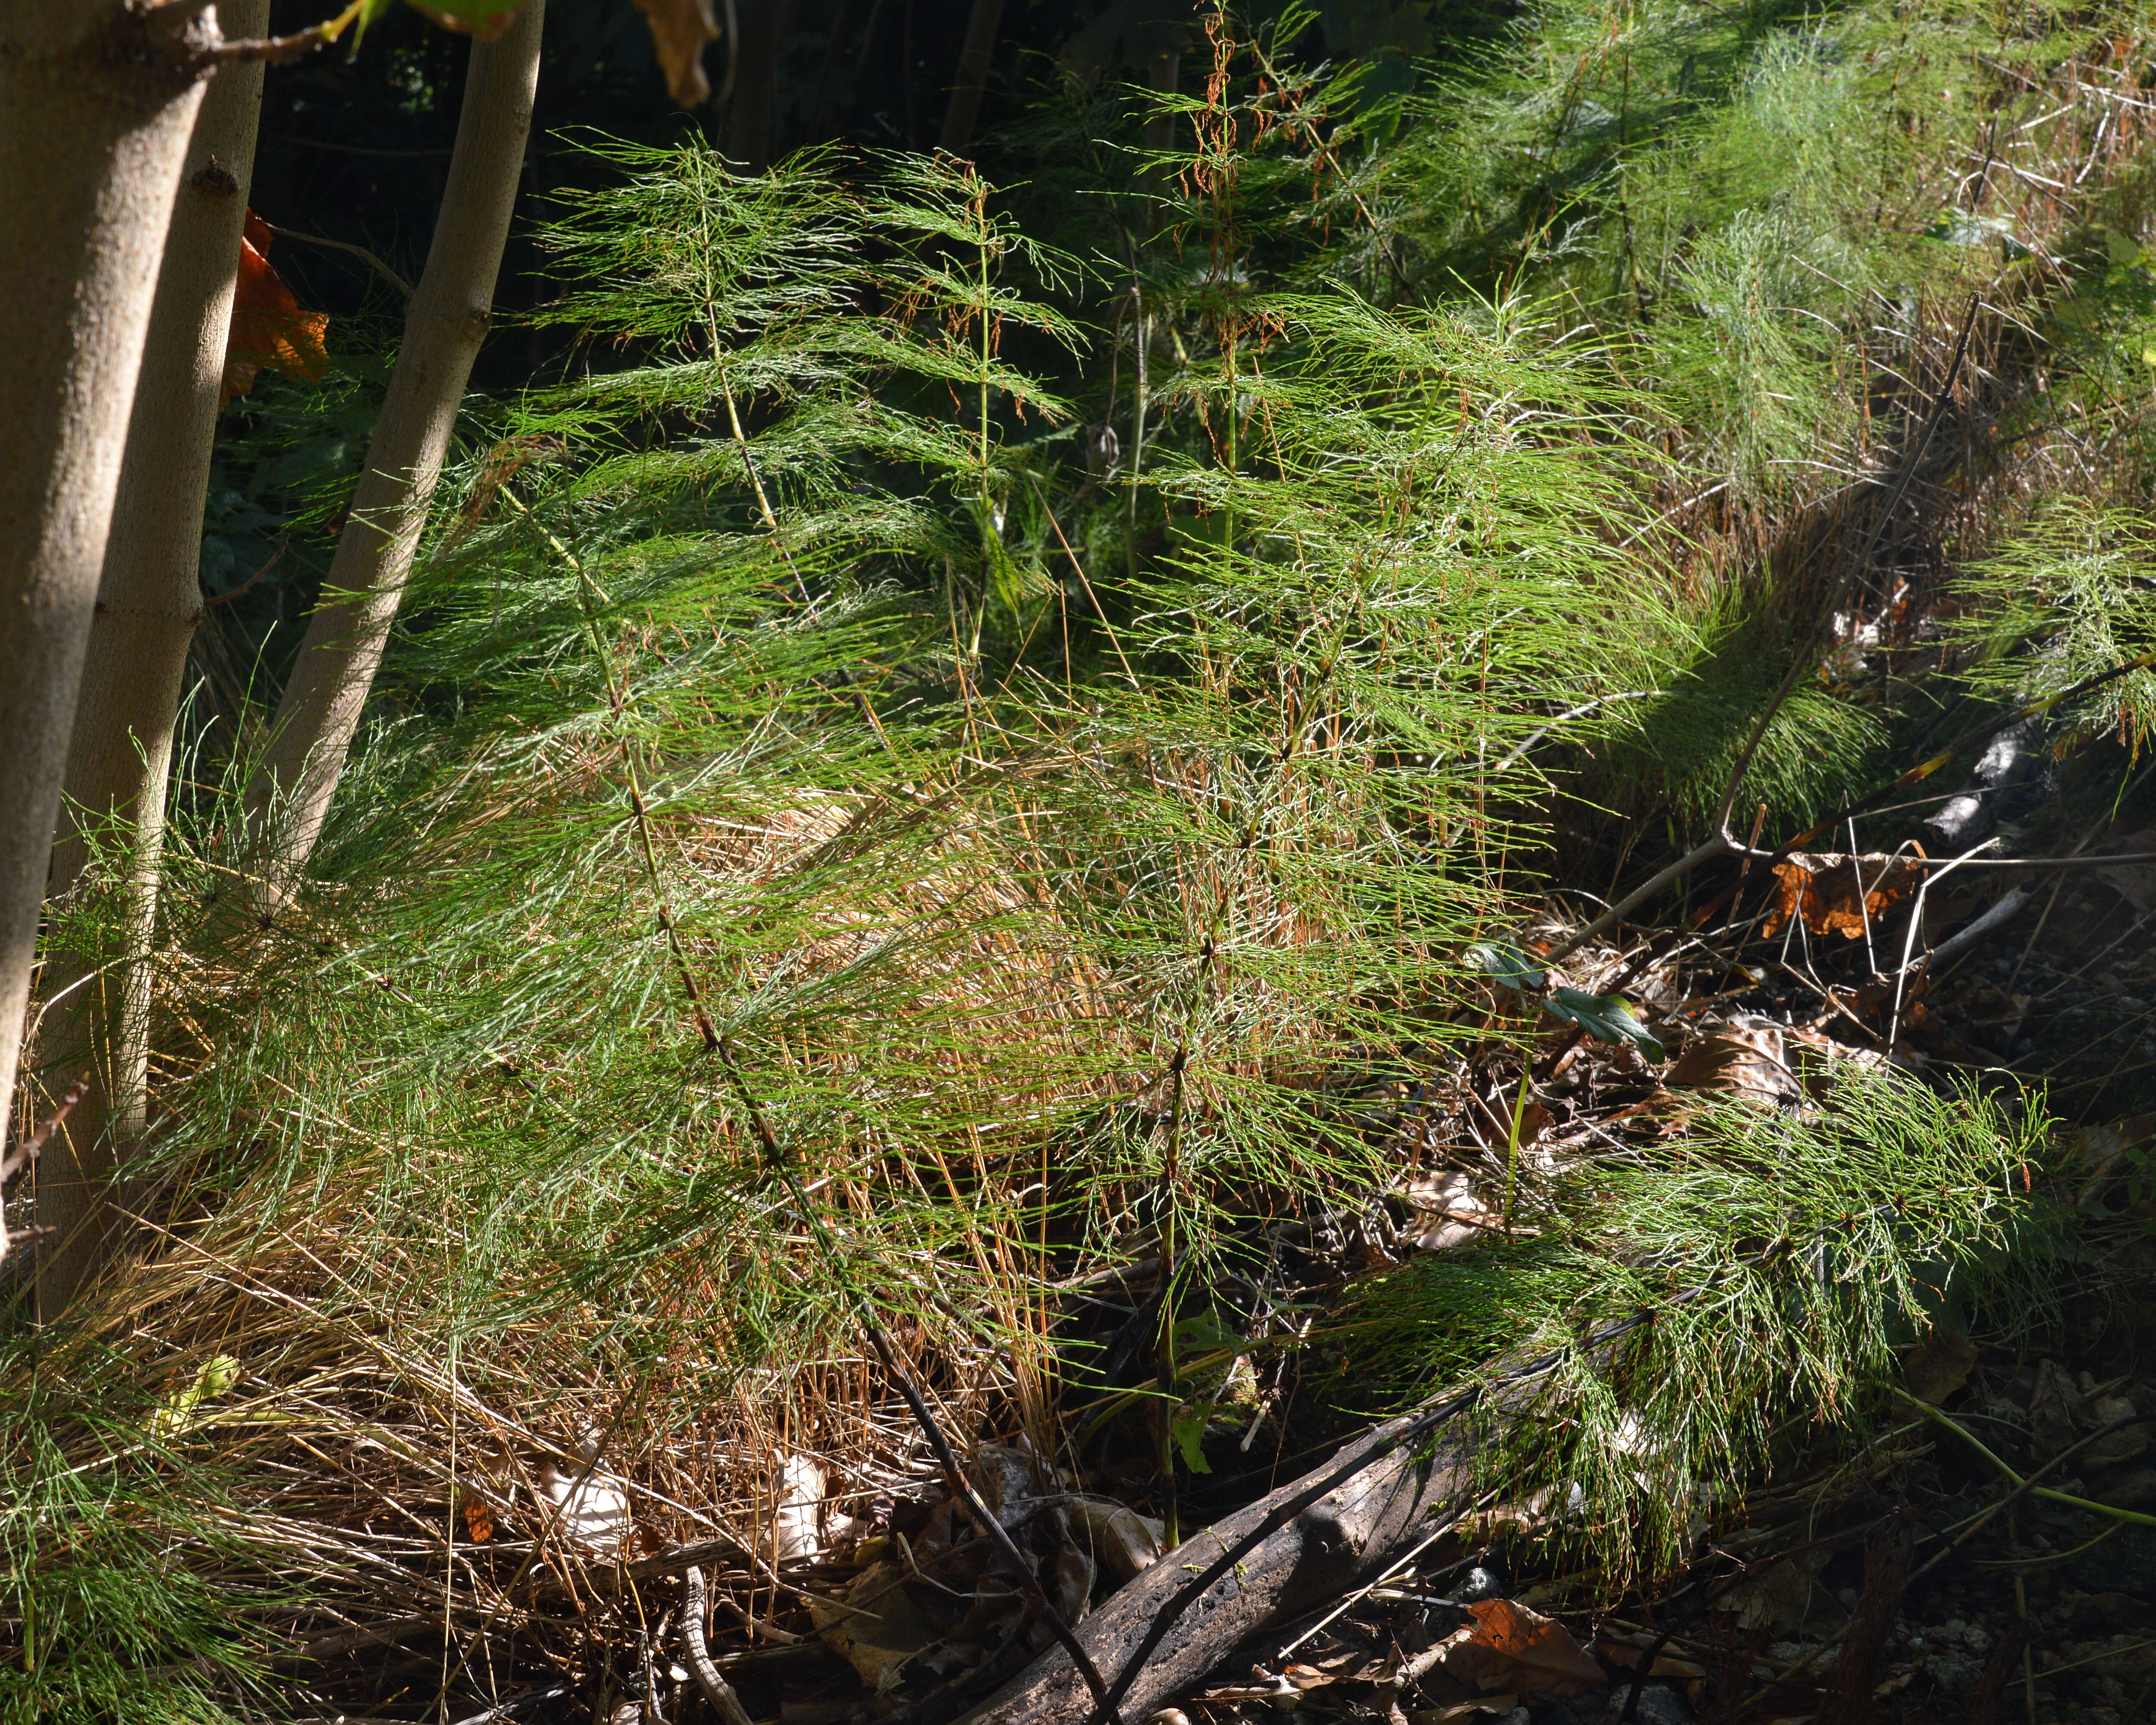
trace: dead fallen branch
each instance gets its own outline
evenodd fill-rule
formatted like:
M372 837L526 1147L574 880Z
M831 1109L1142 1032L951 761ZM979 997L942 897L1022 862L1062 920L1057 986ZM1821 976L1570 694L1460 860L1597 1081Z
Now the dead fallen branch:
M1472 1393L1387 1425L1350 1447L1347 1459L1285 1487L1194 1537L1180 1549L1185 1562L1160 1562L1144 1572L1088 1619L1077 1633L1097 1661L1122 1667L1107 1697L1129 1717L1146 1717L1173 1696L1201 1681L1245 1636L1364 1582L1429 1531L1432 1515L1466 1494L1469 1480L1462 1456L1449 1450L1424 1454L1419 1440L1476 1400ZM1074 1725L1105 1717L1060 1646L1043 1655L986 1703L964 1717L962 1725ZM1210 1551L1219 1555L1195 1577L1187 1575L1188 1562Z
M734 1692L711 1661L705 1631L706 1591L701 1569L692 1563L685 1570L682 1625L683 1646L690 1669L706 1701L725 1725L750 1725L749 1716Z
M1186 1541L1181 1563L1161 1562L1145 1571L1088 1620L1077 1635L1090 1653L1121 1668L1098 1707L1060 1648L1050 1650L960 1725L1099 1725L1118 1707L1143 1717L1215 1666L1247 1635L1372 1579L1414 1544L1428 1542L1449 1505L1467 1503L1472 1460L1465 1445L1425 1443L1458 1417L1478 1407L1517 1408L1532 1384L1550 1373L1568 1355L1552 1352L1498 1374L1489 1386L1477 1386L1378 1427L1326 1465ZM1595 1353L1652 1320L1647 1312L1606 1327L1580 1345ZM1193 1559L1210 1551L1214 1560L1186 1581Z

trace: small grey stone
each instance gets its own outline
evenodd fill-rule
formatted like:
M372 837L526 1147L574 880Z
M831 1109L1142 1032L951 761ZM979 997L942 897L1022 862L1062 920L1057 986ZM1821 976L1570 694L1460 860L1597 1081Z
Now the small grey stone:
M1928 1661L1926 1669L1934 1685L1946 1694L1959 1694L1973 1689L1981 1675L1979 1667L1969 1660L1941 1656Z
M1490 1598L1502 1589L1502 1581L1489 1569L1479 1565L1471 1568L1464 1579L1453 1592L1452 1598L1461 1603L1468 1603Z
M1650 1683L1640 1689L1638 1706L1632 1716L1638 1725L1696 1725L1695 1716L1688 1702L1680 1692L1663 1683ZM1620 1718L1631 1693L1630 1683L1620 1681L1614 1686L1607 1716L1613 1722Z

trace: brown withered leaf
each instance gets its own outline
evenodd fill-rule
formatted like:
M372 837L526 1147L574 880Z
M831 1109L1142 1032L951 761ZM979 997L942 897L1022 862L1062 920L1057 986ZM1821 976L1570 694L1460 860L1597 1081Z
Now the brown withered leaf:
M1914 999L1905 1004L1901 1025L1902 1040L1926 1054L1939 1059L1969 1063L1983 1063L1989 1058L1951 1031L1922 999Z
M245 215L219 405L249 392L260 368L275 369L295 381L318 382L329 365L325 341L328 321L326 314L305 311L267 259L274 236L270 225L250 208Z
M2097 1424L2087 1399L2072 1374L2049 1358L2041 1361L2027 1410L2033 1442L2032 1454L2039 1460L2047 1460L2069 1446Z
M2098 867L2095 877L2112 888L2141 916L2156 909L2156 865L2143 863ZM2156 829L2112 838L2103 843L2100 849L2130 854L2156 851Z
M1825 1553L1810 1550L1746 1573L1720 1593L1720 1608L1734 1614L1739 1629L1763 1628L1774 1634L1785 1634L1801 1622L1811 1598L1814 1576L1825 1560Z
M1430 1251L1444 1250L1482 1237L1496 1224L1496 1219L1487 1214L1468 1174L1457 1169L1421 1173L1409 1180L1400 1193L1412 1210L1408 1227L1409 1239L1417 1249Z
M2082 1127L2066 1142L2067 1168L2083 1182L2076 1198L2083 1204L2096 1201L2123 1174L2128 1153L2148 1143L2156 1133L2156 1117L2140 1114L2112 1122Z
M1875 924L1885 911L1915 892L1925 873L1921 861L1912 857L1878 855L1813 854L1798 852L1774 867L1778 896L1762 927L1763 936L1778 935L1793 917L1800 916L1806 929L1814 935L1836 932L1852 941L1864 934L1867 916Z
M709 100L711 88L701 64L704 46L720 34L709 0L634 0L638 8L645 14L656 55L674 100L683 107L696 107Z
M1689 1682L1704 1679L1708 1674L1705 1667L1692 1661L1656 1651L1652 1637L1622 1635L1607 1630L1596 1640L1594 1651L1604 1661L1636 1672L1652 1658L1652 1665L1647 1674L1650 1677L1676 1679Z
M1958 1329L1939 1324L1923 1339L1902 1354L1902 1373L1909 1393L1919 1400L1936 1407L1964 1385L1979 1358L1977 1347Z
M1803 1090L1790 1065L1783 1033L1778 1026L1765 1024L1751 1027L1732 1025L1691 1038L1663 1081L1671 1090L1702 1089L1722 1091L1771 1106L1799 1100Z
M1101 1568L1119 1584L1131 1580L1159 1558L1163 1551L1164 1524L1111 1500L1075 1495L1067 1500L1075 1538Z

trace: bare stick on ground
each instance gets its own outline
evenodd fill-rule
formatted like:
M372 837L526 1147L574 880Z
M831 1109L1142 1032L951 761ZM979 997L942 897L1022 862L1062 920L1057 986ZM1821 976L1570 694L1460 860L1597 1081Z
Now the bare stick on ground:
M710 1658L705 1631L706 1589L701 1568L692 1564L685 1570L683 1615L683 1645L690 1669L706 1699L725 1725L751 1725L750 1717L732 1686L727 1684Z

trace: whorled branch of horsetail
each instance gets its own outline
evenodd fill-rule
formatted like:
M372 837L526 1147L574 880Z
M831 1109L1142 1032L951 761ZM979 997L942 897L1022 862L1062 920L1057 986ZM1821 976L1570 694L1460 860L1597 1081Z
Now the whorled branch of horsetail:
M1022 1591L1070 1656L1109 1720L1121 1717L1106 1698L1106 1685L1075 1633L1043 1592L1029 1563L966 1480L950 1445L873 1317L873 1307L855 1284L820 1214L812 1205L741 1070L729 1039L717 1031L667 905L649 817L633 759L624 749L624 769L643 860L658 902L657 914L706 1052L716 1057L747 1115L769 1167L784 1184L854 1311L865 1337L894 1383L929 1444L953 1497L1014 1572ZM619 685L588 606L584 614L588 635L607 680L612 712L619 718L629 701L626 681ZM506 489L503 494L542 533L589 591L604 602L606 596L569 549Z
M721 368L720 379L732 430L744 469L751 482L766 530L813 617L816 605L791 552L754 462L731 387ZM851 686L863 716L888 752L891 748L891 742L865 690L855 685L851 674L839 668L834 677L842 687ZM733 69L730 61L727 76L731 79Z
M706 1052L717 1050L719 1040L665 896L663 880L657 864L650 821L634 753L624 741L623 767L627 798L634 819L639 845L657 901L655 913ZM588 603L579 605L589 642L606 680L611 715L618 722L629 702L626 676L617 684L614 668ZM560 539L535 517L528 507L505 485L500 494L539 531L577 577L580 588L604 603L611 602L581 562Z
M712 305L706 302L705 318L713 364L727 413L732 436L758 506L759 514L773 543L812 615L815 609L814 601L788 547L752 454L722 357L725 351ZM736 69L733 45L737 41L732 0L726 0L727 36L730 47L725 89L730 92ZM891 746L865 692L855 690L864 716L887 750ZM710 247L709 202L701 202L705 244ZM843 670L838 674L842 685L851 684L851 678Z
M1096 1702L1096 1717L1121 1724L1116 1704L1090 1655L1040 1585L1033 1567L968 1481L945 1435L873 1315L873 1305L855 1282L820 1213L811 1206L796 1173L745 1079L729 1037L718 1037L715 1051L747 1117L768 1165L783 1183L850 1304L864 1337L899 1392L928 1443L953 1498L1011 1569L1024 1596L1071 1658Z
M703 322L712 365L727 412L732 435L758 506L762 519L783 562L795 581L804 603L814 608L814 602L783 539L775 514L757 469L726 372L726 349L719 325L716 307L707 295L703 301ZM723 101L732 87L737 49L732 5L729 0L726 14L729 55L726 90L718 100ZM711 199L701 197L698 201L701 237L707 257L717 249L711 228Z
M1650 1308L1607 1326L1573 1346L1553 1351L1431 1405L1408 1419L1347 1461L1278 1505L1170 1598L1156 1615L1148 1631L1125 1661L1114 1684L1085 1723L1100 1725L1117 1717L1115 1709L1174 1623L1260 1545L1327 1496L1378 1462L1428 1437L1452 1420L1477 1406L1492 1390L1547 1375L1578 1352L1597 1350L1656 1322L1664 1307ZM1794 1242L1785 1238L1737 1267L1760 1268L1788 1254ZM1694 1288L1674 1296L1666 1305L1684 1305L1711 1291L1722 1277L1717 1271Z

